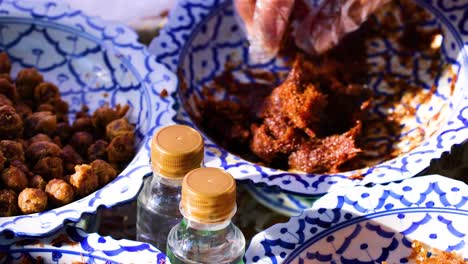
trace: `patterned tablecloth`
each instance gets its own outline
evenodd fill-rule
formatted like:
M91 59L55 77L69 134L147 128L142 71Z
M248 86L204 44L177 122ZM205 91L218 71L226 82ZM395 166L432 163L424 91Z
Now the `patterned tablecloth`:
M260 204L251 197L244 188L242 182L238 186L238 211L234 221L242 230L248 242L257 233L276 223L288 221L288 218L272 211ZM100 224L97 231L102 235L109 235L117 239L124 238L135 239L136 205L136 201L110 209L103 209L99 210ZM437 174L461 180L468 183L468 140L464 145L453 147L450 153L446 153L439 159L432 162L431 166L424 171L419 175ZM158 29L162 24L161 19L143 28L138 30L141 42L146 44L157 35Z

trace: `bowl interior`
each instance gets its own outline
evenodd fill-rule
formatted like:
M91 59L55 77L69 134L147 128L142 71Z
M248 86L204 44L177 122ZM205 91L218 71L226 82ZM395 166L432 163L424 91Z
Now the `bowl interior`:
M467 259L468 253L465 224L468 214L465 192L468 186L462 182L436 175L409 178L401 182L371 187L357 186L330 192L315 202L312 208L305 210L299 217L293 217L286 223L279 223L256 235L246 251L246 262L259 263L384 263L416 263L413 253L412 243L418 241L433 253L438 250L455 253Z
M390 212L359 218L355 221L351 221L340 226L334 227L320 235L309 240L294 251L283 263L306 263L310 261L321 263L329 263L335 261L339 263L366 263L370 261L393 263L410 263L414 261L412 245L414 240L418 241L431 248L449 252L456 252L466 258L468 251L460 234L464 234L463 224L467 217L466 211L461 214L455 210L435 210L431 212L424 210L419 211L403 211L397 212ZM342 210L340 214L347 214L349 218L357 216ZM334 212L330 210L325 213L335 218ZM306 218L306 221L314 221L314 218Z
M136 125L137 144L139 144L151 125L149 121L151 115L147 88L128 59L107 46L104 42L91 35L72 27L52 22L22 18L11 19L7 17L0 17L0 50L7 52L12 62L12 78L16 78L17 71L27 67L36 67L43 75L45 80L56 84L59 88L63 99L70 104L70 118L73 122L75 112L80 111L83 105L88 106L91 113L106 102L111 106L128 104L130 109L127 115L130 122Z
M373 19L379 23L392 17L394 32L366 39L367 61L369 65L368 88L372 90L375 96L369 115L375 122L365 129L362 167L371 167L384 161L399 157L425 144L436 134L440 133L464 98L467 76L462 74L460 68L468 66L460 35L443 17L439 12L427 4L421 3L427 16L421 16L417 28L424 31L439 30L441 35L440 52L431 55L431 49L414 49L409 52L402 49L399 41L403 34L401 12L393 6L379 11ZM272 73L273 78L271 83L277 84L282 81L289 68L288 59L278 58L261 65L250 63L248 57L248 44L241 29L237 23L232 5L227 3L213 10L195 29L190 36L185 35L187 43L179 58L178 70L181 83L179 94L184 108L195 124L202 118L199 111L199 102L208 96L223 100L237 100L222 89L212 87L213 78L223 73L228 66L237 80L246 83L262 82L254 74L246 74L247 71ZM389 115L397 115L399 121L379 122ZM199 126L199 128L210 137L210 133ZM404 86L397 84L401 81L409 84ZM403 91L408 87L412 87L410 91Z

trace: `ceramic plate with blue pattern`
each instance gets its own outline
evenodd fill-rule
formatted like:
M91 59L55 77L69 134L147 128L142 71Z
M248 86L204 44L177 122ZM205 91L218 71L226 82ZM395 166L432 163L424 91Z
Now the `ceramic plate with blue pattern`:
M72 227L67 227L56 234L43 238L23 238L3 236L0 239L0 250L3 254L0 255L0 262L3 263L105 263L140 263L166 264L170 263L164 254L150 244L127 240L116 240L110 237L102 237L96 233L88 234L80 229Z
M319 199L311 209L305 211L301 216L291 218L289 222L275 225L256 235L247 250L245 257L246 263L356 263L410 263L409 257L412 251L411 244L415 239L432 248L450 252L454 251L468 259L467 223L468 219L468 187L465 183L437 175L431 175L404 180L399 183L391 183L387 185L377 185L371 188L358 186L330 193Z
M449 0L414 1L427 12L420 25L425 30L439 29L441 33L433 45L439 45L443 67L431 68L432 58L417 50L409 55L399 50L396 38L379 37L367 42L367 61L370 65L368 86L375 94L384 96L395 94L395 86L387 82L387 77L406 79L409 84L416 85L422 89L419 96L404 95L399 102L408 103L414 111L403 118L399 123L401 131L394 133L383 128L370 131L369 142L373 141L376 150L390 148L390 155L386 157L375 155L376 159L368 163L361 169L336 173L312 174L274 169L259 165L231 153L207 137L205 165L227 169L236 179L278 187L287 192L305 196L318 196L340 187L390 182L412 177L427 167L432 159L439 158L441 154L468 137L468 52L466 45L468 38L466 3ZM209 94L218 98L231 98L221 88L209 89L214 77L219 76L229 64L236 79L248 84L257 81L245 74L245 69L271 72L279 76L275 81L281 82L281 74L290 70L284 60L277 58L264 64L254 64L249 61L247 41L236 20L232 0L180 0L172 11L168 22L158 37L151 42L150 51L156 55L158 61L179 74L180 88L168 91L178 103L167 107L177 109L179 113L172 118L177 122L197 127L195 120L200 119L197 103ZM371 108L371 114L384 115L400 110L405 105L389 106L384 98ZM402 28L398 19L398 10L382 10L374 17L378 23L393 15L397 24L394 34L401 34ZM404 62L399 60L400 55L409 59Z
M167 87L175 87L176 79L172 73L153 59L143 45L138 43L136 33L128 27L103 21L96 17L88 17L80 11L70 9L63 1L35 0L0 1L0 50L8 53L12 63L12 75L15 76L20 69L27 67L35 67L44 75L44 79L59 86L62 98L70 104L70 117L72 121L75 113L85 104L93 111L104 103L108 103L112 106L119 104L128 104L130 109L127 115L130 122L136 124L137 145L138 154L116 179L101 189L83 198L65 206L37 214L25 215L13 217L0 217L0 231L9 230L20 235L40 236L57 229L66 221L78 221L83 213L94 213L99 206L109 207L133 199L140 190L144 176L152 171L149 165L149 141L146 135L152 132L155 125L169 122L174 114L171 109L166 107L170 100L160 97L160 93Z

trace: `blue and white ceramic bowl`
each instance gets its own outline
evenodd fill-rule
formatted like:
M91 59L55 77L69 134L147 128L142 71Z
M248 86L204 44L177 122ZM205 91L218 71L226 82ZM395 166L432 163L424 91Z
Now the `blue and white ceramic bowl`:
M13 77L23 67L35 67L43 74L45 79L56 84L60 89L62 97L69 103L72 114L78 111L84 103L93 111L107 101L112 106L119 104L128 104L130 108L128 115L129 120L136 125L136 133L138 141L138 153L125 170L110 184L82 199L62 207L37 214L0 218L0 231L9 230L20 235L40 236L61 227L65 220L78 221L83 213L94 213L99 206L109 207L133 199L141 188L143 176L150 172L149 161L149 147L147 134L151 132L155 124L168 122L173 115L160 95L164 88L175 87L177 79L165 67L155 62L154 58L148 55L146 48L137 42L137 36L135 32L124 26L103 21L96 17L89 17L79 11L70 9L63 1L36 0L0 1L0 50L8 52L14 66L12 70Z
M409 76L410 82L415 83L424 88L424 94L428 94L433 85L437 88L429 101L422 104L413 101L416 111L401 122L404 126L400 135L387 134L380 138L381 131L376 131L375 140L384 143L395 137L399 139L392 145L399 155L395 158L372 165L356 171L328 174L308 174L299 172L276 170L252 163L230 153L207 138L205 162L207 166L224 168L239 180L247 180L272 186L276 186L287 192L307 196L318 196L336 188L373 183L384 183L412 177L430 164L431 159L438 158L444 151L448 151L452 145L460 143L468 137L468 50L466 46L468 39L466 3L449 0L433 1L415 1L432 14L423 25L428 28L441 28L443 32L442 55L445 62L452 65L437 72L435 78L430 77L427 72L431 60L417 52L410 58L412 65L418 65L409 70L391 59L398 53L391 40L379 39L369 44L369 63L373 64L369 86L378 95L386 94L388 87L382 83L384 72L377 69L384 69L394 76ZM174 101L180 100L174 106L169 103L160 109L173 108L180 112L172 118L177 122L195 126L190 116L197 116L196 100L203 99L203 88L210 84L214 77L223 72L227 61L231 65L240 65L234 68L235 73L246 66L252 69L261 69L276 73L287 71L282 60L276 59L261 65L249 63L248 44L241 29L236 21L232 0L180 0L171 13L169 21L161 33L150 45L150 52L154 53L158 60L174 72L178 72L186 88L183 92L174 89L169 91ZM395 110L377 103L372 113L382 113ZM451 72L458 74L458 79L453 87L450 86L453 81ZM223 99L224 91L218 91L217 96ZM245 77L244 82L253 81Z
M85 233L83 230L72 227L67 227L56 234L43 238L22 238L14 237L10 238L6 236L0 237L0 263L36 263L35 260L42 259L43 263L141 263L164 264L170 263L164 254L150 244L127 240L115 240L110 237L102 237L96 233L90 234ZM30 262L25 261L30 259Z
M417 240L433 248L446 251L455 251L468 259L467 223L468 219L468 186L462 182L440 176L433 175L408 179L401 182L375 186L370 188L360 186L335 191L324 196L300 216L291 218L289 222L275 225L256 235L252 240L245 254L246 263L349 263L381 263L385 260L389 263L410 263L411 242Z

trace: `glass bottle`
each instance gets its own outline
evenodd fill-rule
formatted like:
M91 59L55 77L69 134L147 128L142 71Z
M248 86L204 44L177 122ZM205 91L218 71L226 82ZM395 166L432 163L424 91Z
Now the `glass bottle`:
M195 129L182 125L173 125L160 129L153 137L151 143L151 163L153 171L152 177L146 179L143 187L137 199L137 221L136 225L137 233L137 240L150 243L159 249L164 250L166 247L167 236L171 228L182 220L182 216L179 210L182 180L186 173L201 166L203 159L204 144L202 136Z
M210 264L234 264L243 263L243 257L245 249L245 239L240 229L231 222L231 219L234 215L236 211L236 182L230 174L220 169L212 168L198 168L188 173L183 180L180 210L183 216L183 220L170 231L167 241L167 254L172 264L190 263L191 264L199 263Z

